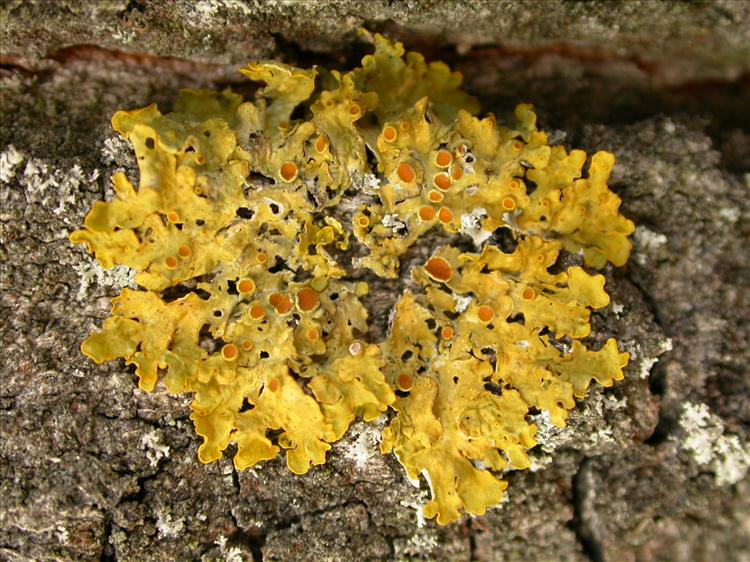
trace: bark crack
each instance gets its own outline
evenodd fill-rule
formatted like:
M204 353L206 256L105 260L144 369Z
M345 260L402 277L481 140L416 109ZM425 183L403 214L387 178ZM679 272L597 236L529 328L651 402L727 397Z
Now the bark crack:
M573 478L573 501L574 515L571 526L584 554L590 562L605 562L602 543L598 533L594 502L596 495L593 483L593 475L591 471L591 462L590 458L584 458L581 462L577 471Z

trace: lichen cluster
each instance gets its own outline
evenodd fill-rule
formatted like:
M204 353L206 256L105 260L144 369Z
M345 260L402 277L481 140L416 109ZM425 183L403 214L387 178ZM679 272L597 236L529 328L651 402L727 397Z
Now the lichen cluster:
M154 106L114 115L113 127L134 146L141 177L137 190L121 172L114 176L115 199L96 203L71 241L85 244L105 268L123 264L137 271L138 290L125 289L112 303L112 316L81 347L97 363L121 357L134 366L142 390L151 391L160 379L168 392L193 394L191 419L203 441L198 454L202 462L216 461L231 442L236 444L235 465L242 470L285 450L288 467L298 475L325 461L326 453L357 418L371 421L390 409L395 412L382 435L381 451L395 453L411 479L428 478L433 498L424 511L442 524L458 519L461 510L478 515L499 502L506 484L493 474L507 467L527 469L536 427L527 420L530 409L545 410L559 427L593 379L606 387L620 379L628 358L611 339L599 351L586 348L590 311L609 304L603 276L559 264L560 253L579 254L590 268L626 263L633 224L618 213L620 201L606 186L614 158L604 151L594 155L584 174L585 152L550 145L529 105L516 108L514 127L499 126L493 116L477 119L478 102L460 89L461 75L376 36L375 51L351 72L297 69L277 62L250 63L241 72L262 85L252 103L231 92L184 90L171 113L164 115ZM374 338L363 301L370 279L399 277L400 263L410 248L436 244L432 256L410 270L408 288L397 300L384 340Z

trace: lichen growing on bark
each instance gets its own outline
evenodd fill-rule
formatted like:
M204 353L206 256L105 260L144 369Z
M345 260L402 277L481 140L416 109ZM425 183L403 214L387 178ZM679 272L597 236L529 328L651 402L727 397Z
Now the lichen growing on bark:
M113 126L135 149L141 175L137 190L122 172L114 175L115 200L96 203L72 241L85 244L105 268L123 265L136 269L137 290L125 289L112 303L112 316L81 347L97 363L121 357L135 367L141 389L151 391L161 379L168 392L193 394L191 419L203 441L198 454L202 462L216 461L232 441L238 445L234 463L241 470L285 451L289 468L298 475L325 461L326 453L358 417L370 422L391 408L397 412L383 432L381 451L395 453L411 478L427 477L434 497L424 511L443 525L458 518L462 510L478 515L499 502L506 484L492 473L506 468L527 469L536 426L528 420L530 409L545 411L559 427L594 379L605 387L620 379L628 358L611 339L599 351L586 348L590 312L609 304L603 277L578 266L560 267L561 252L581 253L586 266L623 265L628 258L633 224L619 213L620 200L606 185L615 158L605 151L594 154L585 173L586 153L549 145L530 106L518 105L513 127L498 126L493 116L477 119L478 102L460 89L461 75L377 36L374 51L352 72L298 69L276 62L256 62L241 70L249 79L263 83L252 103L231 92L183 90L173 112L163 115L155 105L114 115ZM443 245L411 272L410 288L399 298L384 341L373 340L363 299L369 289L365 278L397 278L402 257L416 244L427 245L441 229ZM476 252L465 251L465 235L474 241ZM337 209L352 207L345 220Z

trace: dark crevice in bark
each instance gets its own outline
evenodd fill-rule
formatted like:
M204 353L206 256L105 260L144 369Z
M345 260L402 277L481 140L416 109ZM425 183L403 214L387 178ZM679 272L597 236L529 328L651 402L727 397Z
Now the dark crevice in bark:
M473 524L473 520L470 516L466 521L466 527L468 536L469 546L469 558L470 562L475 562L477 559L477 550L476 535Z
M592 488L590 465L590 459L584 458L581 462L572 483L574 516L570 523L570 527L574 532L584 554L590 562L605 562L602 546L600 541L596 534L591 516L595 512L592 503L595 492Z
M140 13L145 13L146 9L146 0L129 0L128 4L123 11L122 14L127 14L133 11L136 11Z
M265 543L265 535L261 535L258 539L250 542L249 545L253 558L253 562L263 562L263 558L262 547Z
M228 537L227 544L231 546L236 546L241 545L251 552L253 562L263 562L263 554L262 549L265 544L267 535L263 529L243 529L235 516L230 509L229 514L236 526L237 530ZM236 469L233 474L237 474Z
M345 71L358 65L363 57L371 51L371 47L363 41L348 43L345 49L334 49L324 52L317 52L306 49L297 42L281 33L271 33L278 51L286 62L302 67L310 67L317 65L330 69Z
M471 65L480 60L492 65L494 61L523 61L528 65L536 64L545 57L558 57L590 68L616 64L630 64L654 80L651 88L623 85L619 98L636 100L623 106L622 111L608 111L597 117L604 122L619 115L640 120L661 113L712 114L721 123L711 131L712 136L720 135L724 129L739 127L748 131L750 124L748 115L739 110L750 88L750 75L745 73L726 79L692 80L674 84L660 82L663 76L669 74L669 67L634 56L625 57L605 49L559 42L540 47L516 49L492 44L477 45L465 53L457 52L455 44L447 44L433 37L409 33L406 49L421 51L428 61L441 60L456 68L463 63ZM222 75L221 66L177 57L152 55L147 53L106 48L90 44L79 44L65 47L48 53L43 61L29 61L15 54L0 55L0 66L8 71L16 70L32 74L42 74L45 70L45 60L63 65L80 62L118 61L128 65L146 68L157 68L187 76L203 75L220 86L243 84L247 81L229 79ZM270 33L276 43L279 57L295 65L308 67L316 64L335 69L344 70L356 66L362 57L371 51L371 47L366 41L354 38L341 48L325 52L312 51L301 46L293 39L281 33ZM366 27L372 31L386 31L394 26L392 21L369 22ZM503 93L499 92L500 98L489 92L474 92L484 98L502 100ZM391 34L403 38L406 34L395 26ZM553 112L571 114L570 108L561 107ZM605 82L607 77L599 77L598 82Z
M659 404L658 419L653 433L643 442L648 445L655 446L665 442L674 431L676 427L677 420L672 416L667 414L661 404L661 398L666 394L666 374L663 363L658 362L652 369L648 380L649 384L649 388L652 394L660 397Z
M121 505L127 502L132 502L138 504L143 504L148 493L145 484L160 475L166 462L165 459L161 459L158 463L154 472L144 476L138 476L136 479L137 488L134 492L122 496L117 502L105 515L105 521L102 542L102 551L100 557L100 562L117 562L115 547L110 543L110 538L113 533L114 524L113 519L113 513L116 512ZM137 474L136 472L126 471L121 474Z
M655 299L643 286L642 282L636 279L635 278L632 272L628 271L625 276L626 279L631 282L638 291L643 300L643 301L658 327L668 336L671 335L666 333L666 327L660 313L658 305ZM634 217L629 217L638 224L641 224Z
M265 545L267 533L265 528L247 530L241 526L230 508L229 514L238 530L228 538L228 543L234 545L239 544L243 545L251 552L253 562L263 562L263 556L262 547ZM241 497L241 485L239 472L232 461L232 481L237 497Z
M117 560L114 547L111 543L110 540L113 530L113 522L111 514L106 514L105 519L102 540L101 538L102 549L100 557L100 562L116 562Z
M659 397L657 419L656 425L652 434L643 442L648 445L656 446L666 441L673 430L676 422L674 418L666 414L661 398L666 394L666 375L663 362L656 362L652 368L648 377L649 389L652 394ZM645 290L641 283L634 278L632 272L627 272L625 277L635 287L647 309L651 314L655 323L666 336L666 326L660 316L657 302L651 294Z

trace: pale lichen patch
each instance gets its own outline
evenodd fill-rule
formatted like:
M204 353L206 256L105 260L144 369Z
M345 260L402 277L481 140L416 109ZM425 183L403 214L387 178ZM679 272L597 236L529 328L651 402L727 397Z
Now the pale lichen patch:
M219 547L220 552L224 558L224 562L246 562L241 549L237 547L232 547L228 546L228 538L221 534L214 544Z
M394 541L394 553L397 560L430 559L430 556L439 545L439 537L437 533L434 529L424 528L424 521L422 518L422 525L417 524L417 528L411 536L405 539L399 538Z
M378 422L371 424L366 424L362 422L358 422L352 426L349 433L336 445L336 449L342 451L343 456L354 464L357 469L364 472L377 454L377 446L380 441L380 435L386 418L380 417Z
M465 235L471 238L476 248L480 248L484 242L492 236L492 232L481 227L481 221L488 216L486 209L479 207L471 212L461 216L461 225L460 232Z
M725 433L725 426L721 418L712 413L707 404L690 402L684 405L679 420L679 424L684 433L680 440L681 446L692 458L698 465L707 465L712 469L717 485L722 486L735 484L744 478L750 466L750 443L742 442L739 436Z
M649 259L653 259L657 257L663 246L666 246L668 240L666 234L655 232L644 226L639 226L636 230L633 239L636 250L634 258L640 265L645 265Z
M17 170L25 158L24 154L16 149L13 145L9 145L0 155L0 184L7 184L14 178Z
M105 164L114 164L121 166L132 165L134 162L131 145L125 139L119 135L115 135L104 139L100 153Z
M136 271L126 266L120 265L115 266L107 270L103 269L99 263L87 256L80 262L73 266L79 276L79 287L75 297L80 301L85 300L88 296L92 286L98 286L118 292L125 288L136 288L134 280Z
M67 528L63 524L58 524L55 529L55 535L60 544L66 544L70 538L70 534Z
M27 160L20 180L22 187L25 191L29 203L37 203L49 208L56 215L60 215L64 223L70 223L69 212L78 201L81 190L97 181L99 177L99 169L94 169L87 174L77 163L69 169L65 170L56 167L42 159L32 157Z
M157 466L162 458L169 458L170 447L162 443L162 438L160 430L153 430L143 436L140 443L141 448L145 449L147 457L151 466Z
M639 250L647 251L653 251L658 249L667 243L667 237L662 233L655 232L644 226L639 226L636 230L634 236L634 243Z
M183 518L179 518L173 519L170 513L162 511L156 513L157 517L156 526L158 533L161 538L176 538L180 536L183 531L185 526Z

